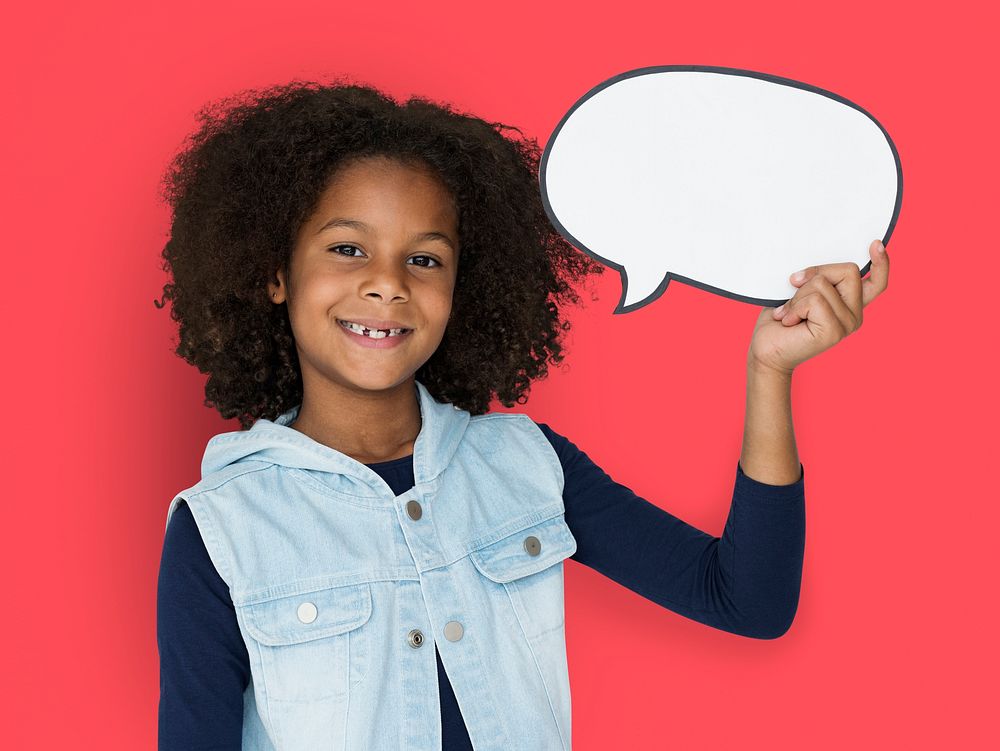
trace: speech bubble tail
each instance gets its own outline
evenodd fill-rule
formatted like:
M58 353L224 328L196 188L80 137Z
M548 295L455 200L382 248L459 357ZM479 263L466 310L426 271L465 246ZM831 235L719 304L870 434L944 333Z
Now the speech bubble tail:
M667 288L670 280L669 274L665 274L656 286L643 285L641 281L648 280L655 281L656 277L649 274L635 274L636 281L630 284L627 272L623 267L620 273L622 282L623 292L618 304L613 313L618 314L631 312L647 305L659 298Z

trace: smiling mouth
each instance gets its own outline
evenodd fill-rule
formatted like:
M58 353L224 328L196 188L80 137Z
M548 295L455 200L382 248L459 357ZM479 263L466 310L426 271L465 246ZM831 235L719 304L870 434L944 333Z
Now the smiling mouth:
M376 329L371 329L355 323L338 319L339 325L352 332L358 334L374 339L388 338L406 335L412 331L412 329L406 328Z

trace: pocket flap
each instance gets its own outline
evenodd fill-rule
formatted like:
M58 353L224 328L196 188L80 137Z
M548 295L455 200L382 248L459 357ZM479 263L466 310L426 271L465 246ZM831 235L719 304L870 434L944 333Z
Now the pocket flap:
M564 519L564 514L521 530L471 552L470 556L473 563L483 575L497 583L506 583L541 571L571 556L577 550L577 543Z
M344 633L360 626L369 620L372 608L370 583L362 583L318 590L290 596L285 596L240 607L245 616L247 630L260 643L271 646L290 645Z

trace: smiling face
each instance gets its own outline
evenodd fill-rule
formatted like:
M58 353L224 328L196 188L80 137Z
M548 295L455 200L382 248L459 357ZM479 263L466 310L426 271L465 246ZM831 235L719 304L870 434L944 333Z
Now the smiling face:
M322 195L315 213L302 225L287 268L276 271L279 284L268 283L268 295L274 303L286 302L306 393L327 393L345 389L358 393L391 389L410 381L441 343L450 315L457 271L459 246L456 209L450 192L428 168L408 166L383 157L369 157L349 163L338 170ZM375 328L406 328L405 332L354 332L342 324L347 320Z

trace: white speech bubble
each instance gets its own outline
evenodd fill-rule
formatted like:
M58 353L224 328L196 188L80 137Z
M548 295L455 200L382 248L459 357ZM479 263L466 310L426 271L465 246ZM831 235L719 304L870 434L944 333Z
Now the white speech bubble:
M752 71L706 66L652 66L622 73L591 89L563 116L544 149L539 171L542 199L552 224L575 246L621 274L623 293L614 313L630 312L657 300L672 279L730 298L771 307L787 301L797 291L788 278L794 271L823 263L854 262L867 274L870 242L879 237L887 245L900 211L903 176L897 151L887 132L867 111L842 97L807 84Z

